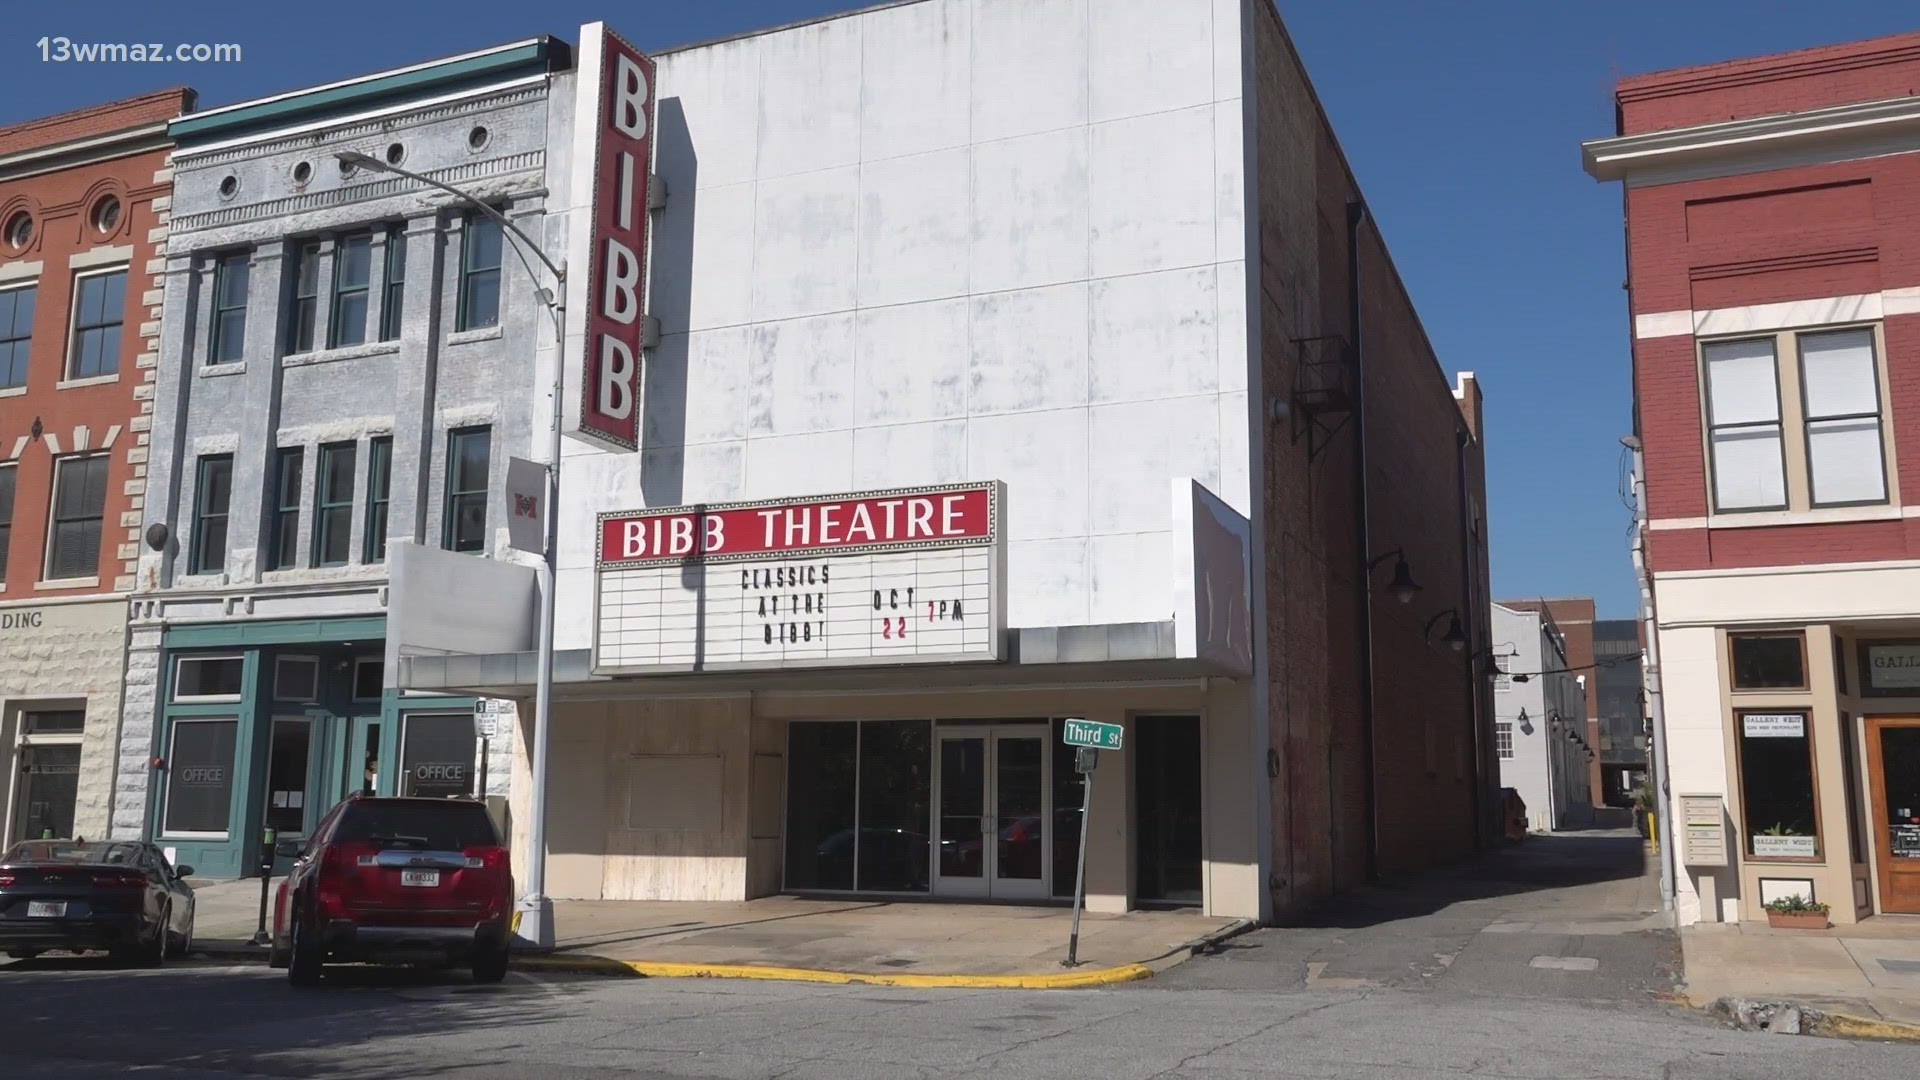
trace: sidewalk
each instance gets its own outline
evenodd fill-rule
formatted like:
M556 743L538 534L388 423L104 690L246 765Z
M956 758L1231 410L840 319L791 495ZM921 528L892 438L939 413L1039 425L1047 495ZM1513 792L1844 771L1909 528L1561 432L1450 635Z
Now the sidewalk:
M1083 914L1077 967L1063 968L1071 925L1069 907L904 901L823 900L781 896L743 902L556 901L557 948L553 954L516 961L526 966L598 970L624 969L654 977L740 977L921 986L1019 986L1037 988L1103 985L1147 977L1190 956L1197 943L1240 928L1233 920L1180 911ZM196 950L216 955L253 955L264 951L247 944L257 925L259 882L255 879L197 884Z
M1920 918L1882 916L1860 924L1821 931L1774 930L1763 923L1699 923L1682 929L1687 995L1694 1005L1705 1007L1723 997L1762 1001L1785 1001L1872 1020L1920 1025Z

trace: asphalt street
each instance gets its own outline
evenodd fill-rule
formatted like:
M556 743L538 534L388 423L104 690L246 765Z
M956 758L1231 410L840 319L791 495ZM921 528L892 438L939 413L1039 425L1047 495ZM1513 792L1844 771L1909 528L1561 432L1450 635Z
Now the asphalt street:
M1099 1077L1105 1080L1200 1077L1417 1078L1453 1076L1702 1080L1847 1076L1851 1080L1909 1080L1920 1068L1920 1047L1733 1032L1677 1008L1387 988L1265 991L1187 988L1151 982L1103 991L927 991L754 982L513 976L500 987L476 987L457 974L349 971L318 990L295 992L278 973L259 966L174 965L158 970L121 970L93 960L44 960L0 966L0 1070L5 1076L49 1080L116 1076L129 1069L158 1080L258 1077L647 1078L808 1078Z

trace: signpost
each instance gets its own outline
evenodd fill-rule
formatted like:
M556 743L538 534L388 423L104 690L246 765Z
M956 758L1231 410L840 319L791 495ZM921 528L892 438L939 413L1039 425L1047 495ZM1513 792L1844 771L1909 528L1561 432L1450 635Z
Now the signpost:
M1119 724L1089 721L1079 718L1068 718L1063 721L1063 744L1076 748L1075 768L1083 777L1083 805L1072 922L1068 954L1063 966L1078 966L1077 949L1081 916L1084 905L1087 846L1089 831L1092 785L1101 749L1118 750L1122 748L1123 728Z
M514 707L512 702L502 699L479 698L474 703L474 720L476 732L481 741L479 787L477 796L484 799L487 794L490 741L502 733L507 712Z

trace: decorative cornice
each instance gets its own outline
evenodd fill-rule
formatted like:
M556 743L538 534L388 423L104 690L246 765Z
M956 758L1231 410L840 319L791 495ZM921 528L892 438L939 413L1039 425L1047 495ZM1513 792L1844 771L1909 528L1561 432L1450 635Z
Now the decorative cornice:
M1854 104L1588 141L1581 145L1584 170L1600 181L1620 180L1644 170L1694 164L1706 159L1785 148L1826 140L1892 135L1911 131L1920 135L1920 95Z
M49 146L34 148L0 156L0 181L11 181L55 171L163 149L170 145L166 122L158 122Z
M406 112L404 107L396 110L397 115L347 124L340 127L301 132L275 139L209 151L175 150L174 157L177 169L184 173L224 164L308 150L327 142L349 140L419 127L459 117L542 99L547 96L547 86L543 84L516 87L505 91Z
M232 207L175 217L170 233L175 236L199 230L236 225L272 218L297 215L410 193L435 190L427 185L402 177L391 177L237 207ZM538 172L544 168L544 150L533 150L519 154L449 167L423 174L451 185L477 179Z

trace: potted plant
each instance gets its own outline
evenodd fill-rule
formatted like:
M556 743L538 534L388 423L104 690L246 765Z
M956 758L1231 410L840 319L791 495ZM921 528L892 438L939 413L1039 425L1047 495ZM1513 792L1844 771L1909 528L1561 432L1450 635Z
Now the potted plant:
M1770 926L1776 928L1799 929L1825 929L1829 927L1829 905L1808 900L1796 894L1769 902L1764 905Z

